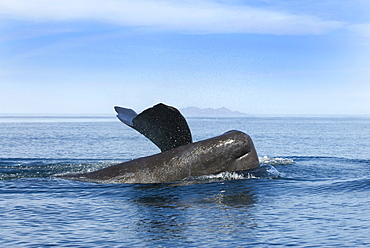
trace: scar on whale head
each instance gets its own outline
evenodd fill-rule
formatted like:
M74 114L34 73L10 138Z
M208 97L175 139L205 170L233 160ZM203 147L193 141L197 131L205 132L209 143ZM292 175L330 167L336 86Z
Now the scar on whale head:
M233 130L212 138L192 143L191 133L188 125L185 119L176 108L160 103L153 107L145 110L138 115L134 110L115 106L118 119L130 127L133 128L151 140L154 144L160 148L161 153L110 166L93 172L71 175L67 175L61 176L62 178L91 181L125 183L164 183L171 182L189 177L216 174L223 172L245 171L255 169L260 165L257 154L252 140L249 135L240 131Z

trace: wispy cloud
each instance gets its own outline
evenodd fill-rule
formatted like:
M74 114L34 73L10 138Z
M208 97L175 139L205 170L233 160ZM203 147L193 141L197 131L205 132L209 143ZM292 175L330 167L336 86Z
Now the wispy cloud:
M269 10L254 7L229 4L210 0L189 1L161 0L163 1L141 0L56 0L0 0L0 18L46 22L51 21L59 22L70 21L91 21L117 24L124 26L146 28L154 30L161 30L188 33L245 33L287 35L312 35L323 34L341 28L345 23L333 20L327 20L311 15L300 15L286 12Z
M356 24L349 26L350 29L359 35L364 37L368 39L370 39L370 23L362 23L360 24Z

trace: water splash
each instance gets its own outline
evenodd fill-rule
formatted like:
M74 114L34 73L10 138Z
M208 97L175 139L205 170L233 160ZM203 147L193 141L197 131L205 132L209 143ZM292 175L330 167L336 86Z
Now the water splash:
M195 177L191 177L181 180L182 181L197 183L217 182L220 181L238 180L255 179L265 178L266 179L275 179L279 177L280 175L279 171L277 171L275 167L271 165L262 165L252 170L233 172L223 172L213 175L206 175Z
M280 173L274 166L267 164L263 164L258 167L252 170L244 171L238 173L241 173L244 177L249 178L259 178L274 179L279 178L280 174Z
M294 163L296 162L292 159L288 158L282 158L276 157L278 158L273 158L266 156L262 157L259 157L259 160L261 165L265 164L270 165L290 165Z

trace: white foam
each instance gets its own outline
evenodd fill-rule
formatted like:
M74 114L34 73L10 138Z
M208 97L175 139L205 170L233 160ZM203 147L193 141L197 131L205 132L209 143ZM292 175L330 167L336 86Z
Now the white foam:
M214 175L209 175L201 176L197 177L197 179L202 180L210 180L208 179L215 180L213 179L220 180L236 180L254 178L254 177L255 176L251 175L246 176L236 172L221 172L221 173Z
M278 158L280 157L275 158L271 158L267 156L263 156L265 157L259 157L260 164L278 165L289 165L294 163L296 162L292 159L286 158Z

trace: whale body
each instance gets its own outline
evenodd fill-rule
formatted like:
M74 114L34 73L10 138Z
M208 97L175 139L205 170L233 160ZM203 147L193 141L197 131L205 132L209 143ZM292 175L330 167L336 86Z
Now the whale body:
M260 165L256 151L251 137L244 132L233 130L212 138L192 143L191 133L186 121L177 109L161 104L159 104L145 111L138 115L132 110L119 107L115 107L118 114L117 117L123 122L129 126L137 130L151 140L160 148L162 152L154 155L135 159L130 161L114 165L92 172L73 175L69 175L61 176L65 178L89 181L105 182L126 183L166 183L190 177L215 174L222 172L226 172L245 171L255 169Z
M102 182L103 181L119 183L163 183L170 182L189 177L216 174L227 171L229 172L250 170L259 167L259 162L258 157L252 141L249 135L239 131L230 131L225 134L201 141L185 145L154 155L140 158L101 169L93 172L75 175L72 178L81 180Z

